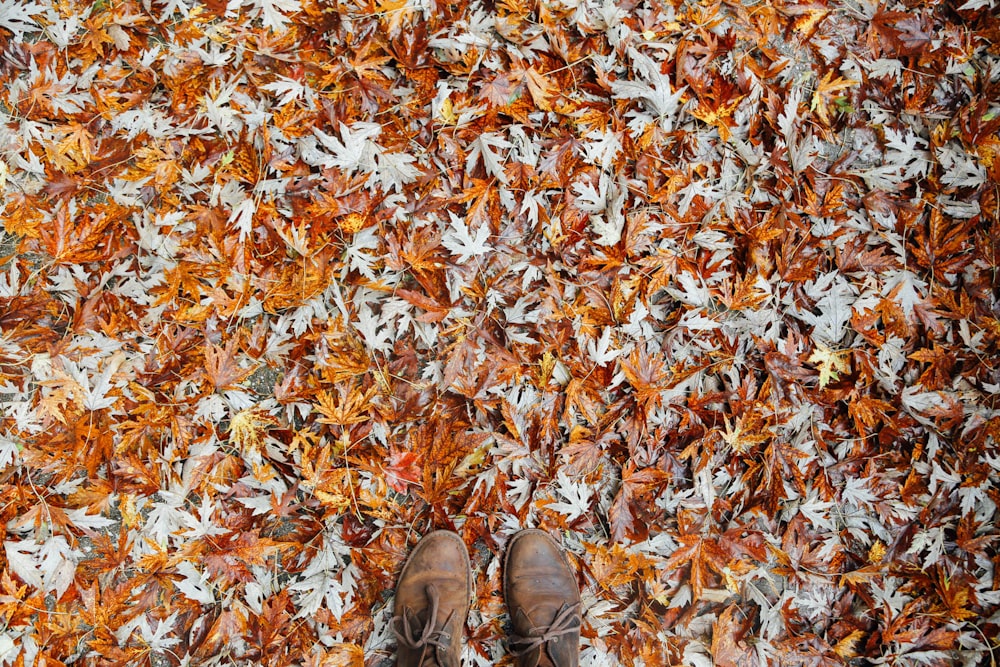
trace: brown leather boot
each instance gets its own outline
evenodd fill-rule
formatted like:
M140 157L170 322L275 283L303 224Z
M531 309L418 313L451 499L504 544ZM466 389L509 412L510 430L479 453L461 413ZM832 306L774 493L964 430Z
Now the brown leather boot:
M469 610L472 587L472 574L466 546L456 533L441 530L430 533L420 540L409 557L399 577L395 597L395 615L392 620L392 628L398 639L397 667L459 667L462 634Z
M581 621L581 598L575 575L562 551L551 537L542 530L531 529L518 532L510 542L506 555L504 592L511 619L513 631L509 643L513 655L517 656L517 667L577 667L579 662L579 641Z

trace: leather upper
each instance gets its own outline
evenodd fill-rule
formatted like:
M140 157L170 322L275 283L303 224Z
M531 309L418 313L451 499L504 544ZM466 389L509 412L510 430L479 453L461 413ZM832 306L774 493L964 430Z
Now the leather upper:
M436 531L425 536L416 546L404 566L397 585L392 628L398 639L397 667L458 667L464 626L469 612L472 583L469 559L465 544L457 534L447 531Z
M513 631L510 643L512 653L517 656L519 667L551 666L556 667L577 667L579 660L579 643L581 620L580 591L574 574L561 550L552 538L544 531L531 529L519 532L511 541L508 547L505 572L505 596L510 613Z

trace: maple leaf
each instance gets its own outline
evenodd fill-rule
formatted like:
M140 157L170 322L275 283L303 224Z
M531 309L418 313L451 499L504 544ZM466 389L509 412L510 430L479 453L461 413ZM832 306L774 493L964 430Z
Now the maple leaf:
M299 0L243 0L242 4L247 5L258 12L264 26L276 31L284 30L289 20L286 15L300 11L301 7Z
M1 0L0 5L0 27L13 33L14 37L17 42L21 41L25 33L33 32L39 29L38 23L31 17L45 12L44 6L32 0Z
M680 106L684 88L673 90L669 76L663 73L659 64L651 58L631 45L627 51L635 69L635 77L631 79L617 79L611 83L612 96L617 99L636 99L642 101L650 114L648 121L658 120L665 131L671 131L673 127L673 119ZM639 130L635 126L632 131Z
M250 450L258 450L262 447L267 427L278 425L277 419L258 409L243 409L233 416L230 422L230 438L241 451Z
M742 616L739 607L735 604L730 604L713 625L713 631L711 649L713 664L719 667L737 667L746 663L749 651L746 647L741 647L743 637L747 631L751 620Z
M699 102L698 106L689 111L693 116L706 123L715 127L718 131L722 141L728 141L731 136L730 124L732 123L731 117L743 98L738 98L713 108L711 104Z
M821 389L826 387L831 380L835 381L839 378L838 373L850 373L850 350L832 350L821 343L817 343L813 352L808 359L809 363L817 364L820 374L819 381Z
M923 17L918 13L879 10L872 18L871 22L872 26L886 42L888 55L893 56L907 56L920 54L931 40L931 35L926 30Z
M679 535L680 546L663 565L665 570L672 571L686 565L690 565L690 575L689 579L695 601L702 600L704 587L711 582L711 572L723 574L730 557L717 541L697 535Z
M370 405L370 401L376 390L372 388L365 392L340 386L336 397L328 392L320 392L317 397L316 411L323 415L318 419L319 423L347 426L365 421L369 418L367 411Z
M494 133L483 133L478 135L472 143L466 159L466 170L471 173L477 161L481 160L485 170L491 176L506 184L508 180L504 172L504 157L496 152L510 149L514 144Z
M622 484L608 512L612 531L612 540L621 541L633 530L635 523L635 509L633 505L638 499L639 494L647 488L664 480L665 474L658 470L650 469L637 470L634 464L629 463L622 472Z
M195 566L191 563L184 561L176 565L177 572L185 578L174 582L175 586L189 599L202 604L214 604L216 599L205 573L199 572Z
M217 390L235 389L246 377L250 375L251 371L241 367L236 358L236 352L238 343L237 339L230 339L223 349L209 342L204 349L205 361L205 374L213 386Z
M319 138L323 145L333 151L334 155L323 162L327 166L336 166L348 171L361 170L367 172L373 171L376 167L375 157L379 151L378 147L372 140L381 134L381 126L374 123L358 122L349 127L341 122L339 126L341 140L327 134L318 128L313 128L314 135Z
M453 255L457 255L460 262L465 262L473 257L490 253L494 249L487 241L490 235L490 231L488 225L481 225L476 231L474 238L465 222L465 221L451 213L451 221L449 229L442 235L442 243Z
M406 493L409 484L420 484L421 472L420 458L414 452L406 451L392 451L389 460L389 465L385 467L386 477L386 482L396 493Z
M15 574L27 584L43 591L53 591L57 598L62 596L73 582L78 558L82 554L71 548L65 537L59 535L50 537L42 543L35 540L6 540L4 544L7 561Z
M857 85L858 81L853 80L842 77L833 78L834 73L832 70L827 72L824 76L818 83L813 94L810 106L811 110L816 111L821 121L825 124L829 124L830 120L830 116L829 107L827 101L834 93L838 93Z
M537 107L544 111L551 109L551 98L555 95L557 88L551 84L548 78L533 67L529 67L524 73L524 80L532 99Z
M556 477L556 492L566 500L547 502L546 507L564 515L570 522L589 512L591 497L593 493L593 488L586 484L574 482L561 470Z

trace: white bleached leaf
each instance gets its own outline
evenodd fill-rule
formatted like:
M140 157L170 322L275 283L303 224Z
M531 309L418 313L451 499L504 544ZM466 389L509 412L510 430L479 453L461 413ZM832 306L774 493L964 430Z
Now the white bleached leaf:
M831 519L829 513L835 503L821 501L817 495L814 493L805 500L799 503L798 509L810 522L813 526L830 531L836 530L836 523Z
M721 325L711 318L703 314L702 309L696 309L685 312L676 326L685 328L691 331L710 331L719 328Z
M173 630L179 612L175 611L166 618L155 623L155 628L151 627L147 621L146 615L141 616L142 622L140 626L141 637L146 646L155 651L160 651L168 649L182 641L176 637L167 637L168 633Z
M912 317L915 306L923 301L922 292L926 291L927 282L922 280L909 270L892 270L885 273L884 296L888 296L895 290L895 299L907 317Z
M289 590L301 593L296 597L296 604L299 608L296 618L313 616L324 601L338 621L353 602L357 580L357 570L351 559L351 549L344 544L337 531L330 530L323 534L323 545L300 575L301 579L289 586Z
M933 429L937 428L932 417L935 412L947 410L949 406L949 397L947 393L939 391L922 391L920 385L904 386L901 396L901 402L904 409L919 422Z
M0 434L0 471L9 466L21 462L20 447L14 440Z
M15 643L9 631L5 631L0 636L0 665L7 665L12 663L16 659L20 652L20 648Z
M926 555L923 561L923 567L928 568L938 561L944 552L945 544L945 526L937 526L937 527L921 531L917 533L912 542L906 554L920 554L926 551Z
M778 115L778 125L785 140L786 144L790 146L795 143L796 131L796 125L798 118L798 109L801 102L801 88L797 87L793 87L789 93L782 113Z
M602 213L607 207L606 195L605 191L599 191L591 182L577 182L573 184L573 189L576 194L574 202L575 206L582 211L589 213Z
M901 130L886 126L885 130L886 146L886 159L900 170L902 180L909 180L915 177L926 175L930 161L927 149L927 140L917 136L910 130L905 128Z
M668 132L673 130L673 120L680 106L681 97L685 89L673 90L670 81L670 76L662 71L660 63L633 47L629 47L628 54L632 62L635 75L633 80L617 79L611 83L612 97L616 99L631 99L640 101L645 109L656 119L660 121L662 129Z
M613 162L623 147L618 133L610 129L606 131L594 130L586 135L587 142L583 144L583 159L586 163L598 166L604 171L611 170Z
M160 4L161 11L158 20L160 22L164 22L175 13L179 13L185 18L189 18L191 8L195 0L163 0Z
M933 666L953 663L954 657L952 651L940 650L926 650L924 651L913 651L898 655L896 659L896 664L915 664Z
M501 153L508 150L512 147L512 143L498 134L490 132L485 132L477 136L471 143L466 162L466 171L471 173L477 162L481 160L488 175L496 178L506 185L507 178L504 172L504 162L505 156Z
M576 194L574 204L578 209L589 214L592 228L598 235L594 242L600 245L608 246L617 244L621 238L625 223L624 204L627 190L623 182L614 182L608 174L602 172L596 188L590 182L574 182L573 187Z
M34 556L38 549L38 545L31 541L16 542L7 540L4 544L6 553L7 563L11 570L25 583L37 589L43 588L43 580L36 563Z
M245 2L243 4L250 7L258 12L264 26L278 32L283 31L288 21L286 14L290 14L300 11L301 7L299 0L252 0Z
M708 650L703 645L696 642L689 642L685 648L683 656L684 664L694 667L715 667L715 663L709 655Z
M703 283L690 272L683 272L676 276L677 287L668 287L667 292L680 301L686 304L697 307L703 307L710 304L711 298L709 290Z
M879 499L867 487L865 479L852 477L846 479L844 486L841 492L841 498L843 502L852 504L859 507L870 505Z
M490 234L489 227L484 224L480 226L473 238L465 222L461 217L451 214L451 221L449 229L442 235L442 243L452 254L458 256L458 261L464 263L473 257L491 252L494 248L487 241Z
M252 510L252 516L258 516L267 514L272 511L272 497L268 495L255 496L236 498L237 502Z
M24 34L38 30L39 26L32 16L43 13L44 7L33 0L0 0L0 27L10 31L14 34L15 41L20 42Z
M798 317L814 327L813 339L830 347L839 343L845 334L847 325L852 315L852 305L857 297L857 289L837 272L830 272L820 276L814 281L807 281L805 289L806 293L816 301L813 311L807 310L798 313ZM814 311L819 311L817 315Z
M356 270L370 280L375 280L376 276L372 267L379 244L376 227L369 227L353 235L345 251L351 270Z
M79 386L82 393L80 404L88 410L93 411L109 408L117 402L118 397L106 395L112 388L111 378L123 363L126 355L122 352L118 352L109 359L103 371L93 379L93 385L85 369L64 357L60 358L64 370Z
M233 210L228 220L229 225L238 230L239 234L240 242L244 242L247 236L251 233L253 226L253 221L257 208L257 204L253 198L247 197L240 202Z
M183 508L185 504L183 495L162 491L158 495L164 500L155 501L147 517L143 532L161 548L166 548L169 542L180 529L196 523L195 519L187 512Z
M877 77L889 77L895 79L901 77L903 69L903 62L897 59L892 59L880 58L872 61L861 60L860 63L868 72L870 76Z
M406 153L397 152L395 153L381 152L376 155L377 166L368 183L377 182L386 190L393 190L402 194L404 185L411 183L420 175L420 169L414 165L416 158Z
M561 470L557 474L556 492L566 500L547 503L548 508L566 516L568 521L572 521L589 512L594 488L585 482L573 482L566 473Z
M208 605L216 603L214 594L208 582L208 578L206 574L198 571L194 565L187 561L183 561L176 566L177 573L185 577L181 580L173 583L188 598L199 603Z
M616 245L620 241L624 226L624 216L609 214L605 216L591 216L590 220L592 229L598 236L593 240L597 245L608 246Z
M278 76L276 80L270 83L263 85L262 88L282 97L277 102L278 106L283 106L293 101L307 97L310 90L308 85L296 80L282 76Z
M960 145L955 142L950 142L936 150L936 157L941 167L941 182L948 186L959 187L980 187L986 180L986 168L976 160L974 156L961 149Z
M354 326L362 336L366 345L373 351L385 351L391 348L394 337L393 333L383 320L374 313L368 304L362 304L358 309L357 317L354 322Z
M381 133L381 126L375 123L363 122L358 122L349 127L343 123L339 124L340 139L332 135L327 134L317 128L313 128L313 133L320 141L323 146L333 152L332 157L325 162L324 166L335 166L351 172L359 169L367 173L373 171L376 165L375 158L380 149L372 140Z
M78 508L65 511L70 520L76 527L84 529L93 530L104 528L117 524L114 520L105 517L99 514L86 514L86 508Z
M62 596L73 581L80 552L72 549L63 535L49 537L44 543L39 543L34 539L19 541L8 540L4 542L8 563L15 574L27 584L45 592L54 591L57 598Z
M996 0L968 0L964 4L958 7L958 10L963 11L972 11L980 9L984 7L988 7L992 8L996 6Z
M197 522L189 520L192 518L190 514L185 514L185 522L189 529L180 535L185 538L200 538L211 537L228 533L229 531L216 523L212 518L216 508L214 502L204 498L199 509L199 514Z
M611 343L612 327L606 327L603 331L601 336L597 340L592 339L587 341L586 349L589 356L596 364L601 365L607 364L617 358L621 353L621 349L613 349Z
M537 298L533 293L529 293L520 297L513 306L503 308L505 317L508 324L523 324L534 323L538 321L538 314L537 310L529 310L530 306L537 304Z

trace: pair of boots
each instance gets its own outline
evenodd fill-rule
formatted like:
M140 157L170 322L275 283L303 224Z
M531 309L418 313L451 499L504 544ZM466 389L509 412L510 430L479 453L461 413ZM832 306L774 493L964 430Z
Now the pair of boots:
M581 621L580 592L574 575L564 555L552 538L541 530L531 529L518 532L509 543L505 561L504 592L513 631L508 643L520 667L577 667L579 660L579 640ZM472 572L464 541L451 531L435 531L421 539L404 565L397 586L392 627L398 639L397 667L459 667L460 641L469 610L472 591Z

